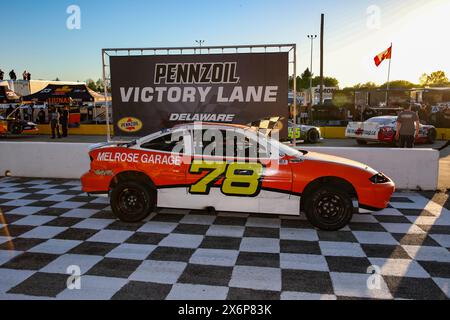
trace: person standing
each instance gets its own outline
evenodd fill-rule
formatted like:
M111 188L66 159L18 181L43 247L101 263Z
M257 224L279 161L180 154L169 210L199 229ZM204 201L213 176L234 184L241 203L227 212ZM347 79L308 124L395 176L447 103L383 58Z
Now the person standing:
M12 117L14 112L14 109L12 105L9 105L9 106L6 112L6 118Z
M416 112L411 111L411 105L409 105L408 109L403 111L398 114L397 122L396 137L395 137L399 142L400 148L413 148L414 146L415 139L418 135L420 126L419 118Z
M418 115L421 123L424 124L428 124L429 120L428 118L427 105L425 104L421 104L421 106L418 112Z
M65 106L62 112L60 120L61 125L62 129L62 137L67 137L68 135L68 131L69 113L69 107L67 106Z
M28 71L26 77L27 79L26 80L30 81L31 79L31 73L29 72Z
M55 139L55 130L58 137L58 138L62 138L61 137L59 129L59 114L55 107L53 107L49 112L49 117L52 135L51 139Z
M0 69L0 81L4 80L4 74L3 70Z
M15 81L16 79L17 81L17 77L16 74L14 70L11 70L9 74L11 80Z
M23 76L23 80L27 80L27 71L25 70L22 75Z
M44 109L40 109L39 113L38 111L37 119L39 123L40 124L44 124L45 122L45 113Z

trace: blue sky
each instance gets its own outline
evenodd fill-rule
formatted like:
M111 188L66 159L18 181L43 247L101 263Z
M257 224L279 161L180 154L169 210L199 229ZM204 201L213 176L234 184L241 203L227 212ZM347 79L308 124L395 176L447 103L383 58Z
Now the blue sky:
M450 11L450 1L446 0L358 0L337 1L325 0L308 1L292 0L230 0L226 1L204 0L181 0L149 1L139 0L43 1L21 0L2 3L2 26L3 40L0 48L0 68L7 73L13 67L19 76L24 69L30 70L34 79L52 79L57 78L75 81L101 77L101 48L111 47L192 46L196 39L204 39L208 45L258 44L267 43L296 43L298 47L298 72L309 66L310 52L307 34L319 32L320 13L325 13L326 18L325 57L325 74L339 79L341 86L370 81L380 83L385 82L387 63L376 69L372 60L374 56L394 42L391 79L405 79L417 82L421 73L440 69L450 73L449 42L442 38L442 30L450 31L450 23L447 17ZM81 8L81 30L66 29L67 7L74 4ZM379 26L368 25L368 20L374 16L366 11L375 4L379 10ZM314 61L314 71L318 71L319 50L315 50ZM320 48L317 40L314 48Z

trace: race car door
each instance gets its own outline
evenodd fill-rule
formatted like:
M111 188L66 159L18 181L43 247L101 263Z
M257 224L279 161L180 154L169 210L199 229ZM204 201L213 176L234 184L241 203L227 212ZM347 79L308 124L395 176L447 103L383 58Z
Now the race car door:
M191 159L185 150L190 150L190 133L186 130L178 130L149 140L142 143L139 148L144 154L140 157L143 161L141 170L149 173L158 191L158 206L163 207L169 207L182 208L185 204L183 200L186 196L186 184L185 175Z
M225 130L203 130L193 131L193 155L191 164L186 174L187 191L190 195L192 205L199 209L211 207L224 211L261 212L280 214L294 214L286 210L285 202L290 200L290 192L292 188L292 173L287 163L280 165L279 158L271 159L266 153L265 157L263 147L255 139L242 130L233 128Z

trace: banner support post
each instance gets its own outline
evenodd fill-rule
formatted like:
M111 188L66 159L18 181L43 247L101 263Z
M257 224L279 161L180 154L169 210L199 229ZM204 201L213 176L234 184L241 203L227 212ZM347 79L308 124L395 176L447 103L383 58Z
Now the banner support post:
M102 63L103 69L102 67L104 90L105 99L106 113L106 121L107 129L106 127L107 137L107 142L110 142L111 140L110 124L109 111L109 104L107 99L107 95L108 93L106 80L105 65L105 54L106 54L104 49L102 49Z
M110 65L109 52L114 53L114 56L124 56L123 51L129 56L134 56L133 51L137 51L142 57L147 51L157 55L159 51L167 51L167 55L171 55L172 51L180 51L181 56L186 51L195 52L200 48L197 46L190 46L186 47L170 47L124 48L102 48L102 67L105 100L108 93L108 82L111 83ZM296 99L297 95L296 80L296 44L290 44L241 45L217 46L204 46L202 45L200 50L208 49L208 53L216 53L221 51L223 55L225 50L235 49L236 53L240 53L238 49L241 49L252 52L257 48L264 48L264 52L268 52L267 48L271 52L277 48L280 53L283 48L290 48L284 52L289 53L294 50L294 61L288 61L288 68L292 62L294 65L294 105L294 126L297 122L296 115L296 107L297 103ZM108 142L111 142L112 136L117 137L118 132L113 133L111 129L111 121L114 121L113 116L113 105L105 101L106 109L106 117L107 128L106 133ZM294 141L296 144L296 138L294 133ZM109 70L109 76L108 74L107 67ZM111 117L109 112L111 109Z
M293 132L293 143L294 147L296 147L297 141L296 137L297 127L297 122L296 103L296 98L297 94L296 89L296 44L294 44L293 49L294 54L293 61Z

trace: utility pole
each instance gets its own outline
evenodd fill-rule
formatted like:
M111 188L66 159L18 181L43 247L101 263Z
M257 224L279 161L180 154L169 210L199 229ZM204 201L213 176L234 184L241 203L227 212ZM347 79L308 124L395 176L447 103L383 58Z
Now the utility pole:
M310 83L309 87L310 101L310 105L312 108L313 102L313 92L312 85L313 67L313 43L314 41L317 37L317 35L307 35L311 42L311 51L310 70Z
M200 49L200 53L202 53L202 46L205 42L205 40L195 40L195 42L199 45Z
M321 24L320 43L320 92L320 103L322 106L323 102L323 90L324 86L323 69L323 65L324 47L324 14L321 14Z

